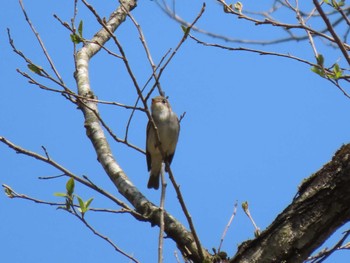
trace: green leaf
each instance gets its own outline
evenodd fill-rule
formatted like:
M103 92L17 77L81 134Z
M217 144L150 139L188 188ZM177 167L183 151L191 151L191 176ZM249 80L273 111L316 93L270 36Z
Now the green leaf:
M77 197L79 204L81 213L85 213L86 211L86 209L84 201L78 196Z
M83 38L83 20L81 20L78 27L78 32L80 37Z
M93 198L91 198L85 202L85 206L88 211L90 205L93 200Z
M338 63L334 64L333 69L334 76L332 77L335 79L339 79L342 75L343 73L338 64L336 64Z
M342 0L338 2L338 6L341 7L345 5L345 0Z
M34 64L31 63L26 66L33 72L39 75L42 75L43 68Z
M322 68L324 64L324 58L322 54L318 54L316 58L317 62L317 64L321 66Z
M83 41L82 37L78 36L80 35L75 34L71 34L70 36L71 40L73 43L78 44L82 42Z
M333 71L335 72L339 72L340 70L340 68L338 64L336 62L334 65Z
M54 196L61 197L67 197L67 194L66 193L56 192L55 191Z
M243 4L240 2L238 2L234 4L234 6L235 10L239 12L240 13L242 13L243 8Z
M190 31L190 27L187 27L183 25L181 25L181 27L183 31L186 36L188 35Z
M313 73L319 74L319 70L320 71L318 67L313 66L311 69L311 71L315 72Z
M317 74L321 76L321 77L325 77L324 71L322 70L318 67L313 66L311 69L311 71L312 71Z
M9 198L13 198L14 197L13 190L11 188L7 187L4 188L5 193Z
M338 4L336 0L332 0L332 6L337 9L338 8L339 8Z
M248 202L246 201L242 203L242 207L245 212L248 210Z
M72 195L74 191L75 184L74 179L72 176L67 182L66 185L67 194L68 196L72 196Z

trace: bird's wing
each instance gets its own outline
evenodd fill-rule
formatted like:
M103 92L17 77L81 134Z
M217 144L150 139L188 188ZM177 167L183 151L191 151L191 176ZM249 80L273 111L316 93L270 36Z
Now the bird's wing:
M151 155L148 148L149 148L149 145L148 138L150 135L151 124L149 121L147 125L146 136L146 158L148 171L152 170L151 169Z

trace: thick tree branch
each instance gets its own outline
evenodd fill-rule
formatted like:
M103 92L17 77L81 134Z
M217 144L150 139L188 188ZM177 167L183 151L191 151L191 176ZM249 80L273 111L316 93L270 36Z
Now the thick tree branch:
M297 196L293 201L260 236L253 240L247 241L240 246L237 254L231 259L231 263L240 263L267 262L271 263L290 262L297 263L302 262L330 236L335 231L350 219L350 143L341 147L330 162L326 164L323 168L302 183Z
M146 217L152 225L160 225L160 209L152 203L134 186L115 159L111 151L98 117L98 111L97 104L89 100L85 100L80 106L85 118L85 126L87 134L93 145L100 163L120 193L135 207L136 211ZM112 14L108 21L104 22L103 28L95 35L91 41L86 42L84 46L79 50L76 56L76 71L75 76L78 88L78 95L90 98L94 97L92 90L90 86L88 69L89 61L112 36L111 33L117 29L125 19L127 15L136 5L136 0L122 0L120 6ZM194 262L201 262L198 250L192 234L184 226L168 213L164 212L165 233L176 242L181 252ZM205 250L203 253L206 257L210 256ZM143 99L146 108L147 110L147 104Z

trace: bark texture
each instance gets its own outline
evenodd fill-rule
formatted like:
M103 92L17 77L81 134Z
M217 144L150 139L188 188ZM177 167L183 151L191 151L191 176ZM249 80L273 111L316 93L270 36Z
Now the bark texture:
M345 223L350 220L350 143L343 146L337 151L332 160L321 169L303 182L299 188L298 194L291 203L260 236L255 239L243 243L239 248L237 254L229 261L232 263L252 263L257 262L261 263L302 262L317 248L335 231Z

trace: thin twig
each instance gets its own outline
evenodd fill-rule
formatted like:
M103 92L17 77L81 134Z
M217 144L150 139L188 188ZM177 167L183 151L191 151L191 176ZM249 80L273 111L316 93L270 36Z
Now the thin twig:
M312 28L305 25L297 24L291 24L285 23L271 19L267 18L263 20L256 19L245 15L235 10L223 0L216 0L219 2L225 7L226 12L235 15L240 19L243 19L255 23L255 25L270 25L283 28L286 29L302 29L307 31L315 35L334 43L338 42L335 39L321 31ZM342 43L348 48L350 48L350 46L345 43ZM341 21L340 19L339 22Z
M68 176L73 178L80 183L92 189L106 197L121 207L131 211L130 214L132 214L135 218L139 219L144 218L140 214L133 210L125 203L115 197L101 188L91 184L91 183L84 179L74 174L53 160L31 151L25 149L16 145L10 141L3 137L0 137L0 141L12 149L17 153L25 155L46 163L62 172Z
M74 0L73 15L71 19L71 30L72 34L76 35L76 28L75 23L78 13L78 0ZM78 69L77 66L77 45L76 41L72 41L73 46L73 50L72 54L74 62L75 70L76 73Z
M161 188L160 207L159 206L160 212L160 223L159 227L160 227L159 231L158 248L158 263L162 263L163 262L163 258L164 234L164 227L165 229L164 218L165 204L166 186L167 186L164 173L164 164L162 164L161 175L161 183L162 187Z
M131 123L132 119L134 115L135 111L133 110L130 115L126 126L125 135L124 140L127 141L128 137L128 133ZM164 60L168 55L170 52L170 50L168 50L162 58L154 70L155 71L159 70L158 69L162 64ZM148 79L144 85L141 91L143 93L149 83L152 79L154 75L152 71L152 74ZM140 99L140 97L137 97L136 101L134 105L135 108L137 106ZM150 93L143 99L147 102L149 98L148 95L152 95Z
M43 180L48 180L55 179L59 178L64 177L67 175L65 174L59 174L61 175L49 176L39 176L38 179Z
M102 18L101 20L101 18L96 11L86 0L82 0L82 1L85 5L92 13L96 18L96 19L100 24L108 33L111 37L118 48L127 71L136 89L138 95L143 103L145 109L147 110L147 104L143 97L142 92L135 76L126 56L126 54L122 46L116 37L106 25L106 24Z
M136 263L139 263L139 261L137 260L132 256L128 254L117 246L118 245L114 244L112 240L106 236L103 235L99 232L87 222L83 216L81 216L77 213L73 213L81 222L97 236L104 240L112 246L118 252L131 260Z
M6 194L9 198L17 198L26 200L39 204L47 205L57 207L64 207L66 203L51 202L42 200L28 196L28 195L18 193L15 191L9 186L5 184L1 184L4 189ZM89 207L89 211L98 212L102 212L115 214L119 214L130 213L130 210L123 208L119 210L116 210L104 208L97 208ZM74 207L79 208L80 206L81 205L72 204Z
M313 2L317 10L321 16L327 27L334 39L334 41L338 46L343 54L344 57L349 65L350 65L350 57L345 47L345 43L343 43L335 31L333 27L328 18L321 7L318 1L317 0L313 0ZM348 46L347 47L348 49Z
M72 33L75 33L74 28L76 27L71 28L67 22L62 21L60 17L58 15L54 14L53 15L53 16L61 25L67 29ZM74 0L76 4L77 1L78 0ZM73 17L72 20L74 20Z
M261 55L267 55L283 57L287 58L301 62L310 66L317 66L317 64L315 64L301 58L288 54L279 53L275 52L272 52L261 50L249 48L239 47L231 47L213 43L208 43L200 40L192 35L189 36L198 43L203 45L213 47L220 48L232 51L244 51L248 52L257 53Z
M80 100L92 102L100 104L116 106L135 111L140 111L145 112L145 109L143 108L129 105L120 103L119 102L107 101L94 98L90 98L85 96L81 96L73 92L69 92L65 90L61 90L48 87L40 83L34 79L29 75L21 70L17 69L17 72L29 80L29 83L37 86L41 89L49 91L56 93L59 93L72 102L76 104L78 102L70 97L74 97L76 99L80 99Z
M308 258L305 262L311 261L309 262L313 263L320 263L327 259L328 257L336 251L342 249L348 249L348 247L344 246L343 245L343 244L350 234L350 230L348 230L342 233L344 234L343 236L332 248L328 249L327 248L322 250L322 251L315 255Z
M172 50L173 49L169 49L163 56L158 64L155 69L156 72L161 66ZM144 91L146 87L147 87L149 83L153 78L154 74L153 75L153 71L151 75L148 79L144 85L142 91ZM149 97L150 97L152 92L150 92L145 96L145 100L148 101ZM152 88L156 86L156 83L155 83ZM159 75L158 77L158 83L159 81Z
M194 26L192 30L210 37L222 40L226 42L245 44L262 45L270 45L283 43L292 41L296 41L296 42L305 40L309 38L307 34L305 35L298 36L291 34L290 27L284 27L288 24L278 24L278 21L273 20L270 14L280 9L281 6L289 8L290 7L283 2L285 1L276 1L274 5L270 10L259 12L253 12L245 10L244 13L247 14L257 15L262 17L268 21L274 21L273 26L280 26L286 33L290 35L289 37L286 37L269 40L260 40L246 39L234 38L219 34L199 28ZM163 5L158 2L160 1L156 1L157 4L165 14L176 21L180 24L186 26L190 24L183 19L177 14L167 5L165 1L162 1ZM313 10L309 13L307 13L300 11L301 15L307 17L306 20L310 18L319 16L318 13L314 14ZM341 23L345 17L340 17L334 21L331 25L334 27ZM348 20L347 16L350 12L350 8L348 7L344 10L340 9L339 11L343 16L342 11ZM323 29L318 31L322 36L326 36L325 33L328 32L328 28L326 27ZM336 10L333 10L329 12L328 11L327 16L334 15L338 13ZM251 18L241 14L238 18ZM261 21L257 24L265 24L261 22L265 20L257 20L252 22ZM224 1L217 1L219 2L224 5ZM281 4L277 7L276 3Z
M36 65L19 50L17 49L11 36L10 30L8 27L7 30L9 42L14 52L18 55L23 59L30 65L34 65L40 68L40 72L39 72L36 74L44 78L48 79L58 85L62 87L66 92L66 94L75 94L63 83L62 83L54 78L49 74L42 68Z
M250 213L249 207L248 206L248 202L243 202L242 205L242 207L245 213L248 217L253 225L255 230L254 232L255 236L259 236L260 234L260 229L256 224L253 218Z
M92 42L90 41L86 41L84 42L88 43L90 42L95 44L101 47L101 49L105 50L108 54L115 57L121 59L125 59L122 56L114 52L113 52L107 48L103 45L100 44L100 43L96 41Z
M204 2L200 11L194 20L186 29L186 31L176 47L171 54L167 60L161 68L160 68L158 76L158 80L160 78L164 70L167 66L178 51L187 38L191 29L197 22L203 14L205 10L206 6L206 5ZM152 93L152 88L151 91L148 93Z
M70 101L74 103L76 103L76 102L72 97L78 96L78 95L66 89L65 90L61 90L49 87L37 81L32 77L28 74L18 69L15 70L24 77L27 78L29 83L37 86L41 89L52 92L61 94L64 97Z
M45 154L48 160L50 160L50 157L47 150L45 146L41 146L44 151Z
M128 139L128 133L131 123L132 119L134 115L135 111L133 110L130 115L128 119L127 125L126 126L124 140L127 141ZM141 90L142 94L143 93L149 83L152 79L154 75L153 71L152 74L148 79ZM154 70L155 71L158 69L163 62L165 58L168 54L171 51L168 51L162 58L159 63ZM139 101L141 98L139 97L138 96L134 105L135 108L137 106ZM144 99L147 103L148 99L148 98L147 95ZM145 111L145 109L142 110Z
M328 77L328 74L326 78L326 79L336 86L343 94L344 95L348 98L350 99L350 94L345 91L340 85L339 82Z
M172 183L177 195L178 200L185 215L196 244L199 255L202 261L204 260L204 256L201 244L198 236L193 223L191 215L189 213L180 190L180 186L177 183L170 167L168 163L164 164L166 165L169 177Z
M180 259L179 259L177 251L175 249L174 254L175 258L177 263L180 263Z
M134 24L137 29L139 34L139 38L143 47L150 65L152 69L152 74L155 81L155 84L158 88L159 94L164 94L159 81L159 77L156 71L157 69L157 68L154 62L150 51L148 46L144 35L140 25L136 20L131 14L132 13L128 12L128 15L131 20Z
M301 25L306 26L305 22L301 14L299 9L298 0L295 0L296 4L296 7L294 7L290 4L288 0L284 1L286 2L290 9L291 9L296 13L297 17L298 20ZM308 37L310 45L311 45L313 51L316 58L318 57L318 53L316 47L314 43L312 34L308 31L306 29L306 33Z
M48 53L42 40L41 39L39 34L34 27L29 18L25 10L22 0L19 0L20 5L23 13L28 24L35 35L41 47L41 48L45 55L51 67L51 68L59 80L61 84L64 84L63 80L57 70L53 62Z
M349 20L348 16L350 12L350 11L349 7L345 12L341 7L337 7L339 8L336 8L342 16L342 17L346 22L349 27L350 25L350 18ZM334 25L333 26L334 28Z
M179 123L181 123L182 119L186 116L186 112L184 112L180 115L179 119Z
M85 103L81 100L80 103L84 105L84 107L88 108L91 112L93 112L100 122L101 124L107 131L114 140L119 143L122 143L133 149L134 149L141 153L145 154L145 151L137 146L130 143L126 140L121 139L116 135L114 134L112 130L101 117L97 111L90 107Z
M222 245L228 230L237 212L237 210L238 202L236 201L234 205L233 213L232 214L226 226L222 235L218 249L218 253L220 253Z

